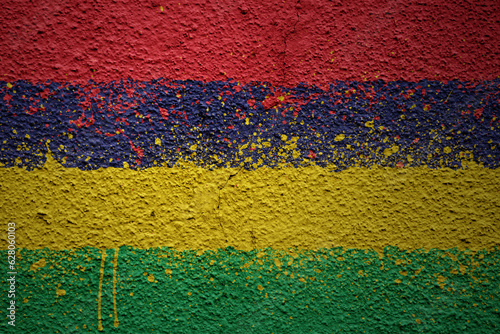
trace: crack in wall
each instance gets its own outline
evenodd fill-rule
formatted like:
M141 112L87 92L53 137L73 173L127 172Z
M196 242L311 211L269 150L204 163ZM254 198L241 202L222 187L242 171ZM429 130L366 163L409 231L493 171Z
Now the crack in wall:
M222 187L219 187L218 196L218 202L217 209L220 214L220 211L220 195L222 190L226 187L228 183L231 179L239 174L244 167L244 166L245 165L241 166L239 170L234 174L229 175L228 179L226 181ZM220 219L220 215L219 216L219 224L225 236L227 237L224 227Z
M299 6L300 0L298 0L295 5L295 7L297 19L293 27L292 31L287 34L286 33L283 37L284 43L284 48L282 53L281 51L282 59L282 79L280 83L281 87L282 85L283 87L287 80L286 79L286 61L287 43L287 39L296 31L296 27L300 19L299 13L297 8L298 4Z
M219 188L218 197L218 202L217 209L221 208L220 207L220 194L221 190L223 190L231 179L232 178L238 175L240 172L244 167L245 166L241 166L239 170L234 174L229 175L228 179L226 181L223 186Z

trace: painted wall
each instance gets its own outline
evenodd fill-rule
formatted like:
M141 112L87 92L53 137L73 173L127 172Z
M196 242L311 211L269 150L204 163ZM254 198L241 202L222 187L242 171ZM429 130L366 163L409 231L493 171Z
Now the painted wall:
M97 1L6 1L0 22L0 217L5 231L9 222L16 222L16 327L8 325L8 274L1 276L0 330L7 333L68 333L91 332L139 333L305 333L358 332L495 333L500 325L500 233L500 57L500 5L495 1L268 1L142 2L101 0ZM0 234L1 272L8 273L8 233Z

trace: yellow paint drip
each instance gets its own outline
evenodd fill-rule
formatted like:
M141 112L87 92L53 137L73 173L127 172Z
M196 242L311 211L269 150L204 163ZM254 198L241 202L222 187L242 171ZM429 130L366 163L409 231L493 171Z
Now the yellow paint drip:
M104 273L105 261L106 253L106 249L103 249L102 252L101 264L100 271L99 290L98 297L98 330L101 331L103 330L101 312L102 289L102 285Z
M20 248L37 249L68 249L84 247L112 248L127 245L143 248L166 246L182 249L216 249L230 246L244 250L269 247L285 250L299 245L304 249L341 247L380 250L389 244L404 249L434 248L445 249L453 248L479 250L499 244L494 232L500 215L500 169L486 169L471 163L463 170L416 168L350 168L341 172L333 172L317 166L275 169L263 167L256 170L222 169L209 170L192 166L168 168L160 167L141 170L110 168L88 171L66 168L49 158L45 167L29 172L18 167L0 169L2 183L0 220L16 222L16 243ZM7 241L4 235L0 241L1 249L7 249Z
M115 319L114 320L114 327L118 327L119 325L117 310L116 296L117 294L116 290L117 280L117 265L119 250L119 248L115 248L115 253L113 265L113 295L114 315Z

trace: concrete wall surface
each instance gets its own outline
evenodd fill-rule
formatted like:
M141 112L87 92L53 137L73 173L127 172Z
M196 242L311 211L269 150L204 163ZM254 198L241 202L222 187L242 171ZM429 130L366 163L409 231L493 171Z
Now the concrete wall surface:
M0 273L0 333L329 333L346 332L383 333L498 333L500 325L500 2L496 1L289 0L149 1L109 0L89 1L5 0L0 18L0 226Z

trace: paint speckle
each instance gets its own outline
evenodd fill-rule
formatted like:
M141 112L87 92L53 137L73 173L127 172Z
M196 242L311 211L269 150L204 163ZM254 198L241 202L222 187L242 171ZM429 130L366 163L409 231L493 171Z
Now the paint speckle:
M345 139L345 135L344 134L340 134L336 136L335 137L334 139L336 142L341 141Z
M30 270L35 271L40 268L44 268L46 266L46 262L44 258L43 258L30 265Z

